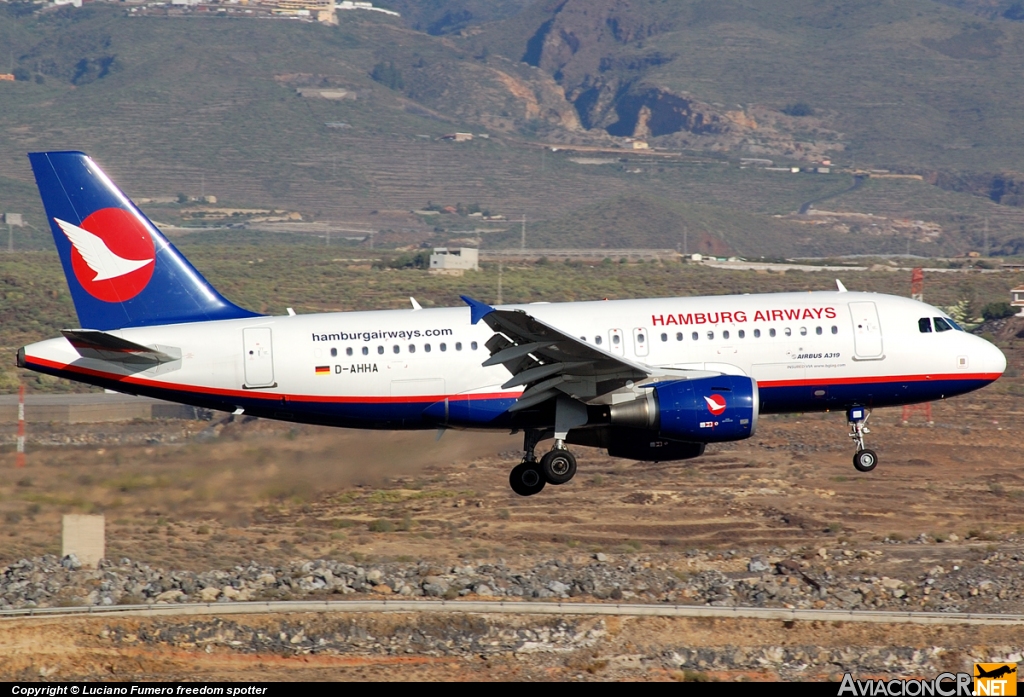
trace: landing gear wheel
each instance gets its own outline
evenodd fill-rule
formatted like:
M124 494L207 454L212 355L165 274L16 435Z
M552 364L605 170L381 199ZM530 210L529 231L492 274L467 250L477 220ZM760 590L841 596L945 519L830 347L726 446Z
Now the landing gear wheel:
M542 457L540 465L543 475L547 482L553 485L560 485L568 482L575 476L577 469L576 458L566 449L556 449L549 452Z
M521 496L532 496L542 491L546 483L544 476L540 467L536 462L529 461L525 461L512 469L509 478L509 482L511 487L515 493Z
M875 452L869 449L859 450L854 456L853 461L854 467L861 472L870 472L878 465L878 458Z

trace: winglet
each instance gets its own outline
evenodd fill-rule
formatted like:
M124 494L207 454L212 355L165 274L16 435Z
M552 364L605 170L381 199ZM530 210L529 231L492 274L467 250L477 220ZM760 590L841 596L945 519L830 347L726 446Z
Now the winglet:
M836 279L836 281L838 292L848 292L847 289L842 282L838 279Z
M495 310L494 308L487 304L471 298L467 296L461 295L460 298L469 305L471 312L471 323L474 325L478 323L481 319Z

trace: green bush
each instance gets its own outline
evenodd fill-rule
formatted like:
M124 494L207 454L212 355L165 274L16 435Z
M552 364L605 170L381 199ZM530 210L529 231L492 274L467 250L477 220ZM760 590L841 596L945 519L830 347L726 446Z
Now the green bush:
M787 115L795 117L801 117L812 116L814 112L813 108L805 102L799 102L787 105L781 110Z
M984 306L982 310L982 317L987 321L992 321L1008 317L1016 314L1016 309L1011 306L1009 302L993 302Z
M370 532L380 532L387 533L392 532L396 529L394 523L385 519L379 519L369 523L368 528Z

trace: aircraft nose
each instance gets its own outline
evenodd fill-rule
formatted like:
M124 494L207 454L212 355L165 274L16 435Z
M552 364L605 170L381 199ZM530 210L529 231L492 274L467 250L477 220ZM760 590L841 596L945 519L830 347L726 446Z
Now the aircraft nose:
M981 353L980 360L980 369L985 373L993 374L995 378L1002 375L1006 369L1007 363L1004 353L997 347L993 344L983 339L985 345Z

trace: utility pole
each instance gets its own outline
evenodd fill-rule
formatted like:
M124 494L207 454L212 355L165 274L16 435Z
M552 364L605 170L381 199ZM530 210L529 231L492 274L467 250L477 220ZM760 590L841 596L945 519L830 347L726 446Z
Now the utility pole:
M13 227L20 227L24 225L23 219L21 214L9 213L4 213L4 220L8 227L8 252L11 253L14 251L13 240Z
M684 224L683 229L683 253L684 257L688 256L688 229Z
M503 263L499 261L498 277L497 300L497 305L503 305Z
M204 172L201 176L201 195L200 200L205 203L206 198L205 195L205 176Z
M988 219L987 215L984 219L983 253L982 253L985 258L989 257L989 234Z
M521 251L525 250L526 236L526 217L524 213L522 217L521 240L521 245L520 247Z

